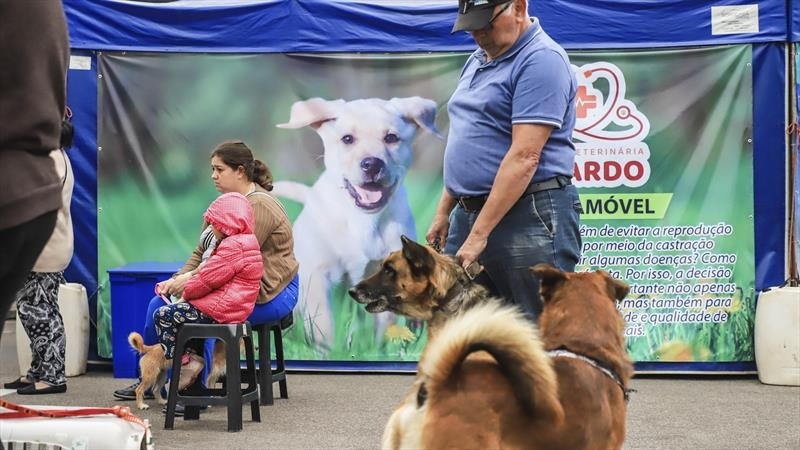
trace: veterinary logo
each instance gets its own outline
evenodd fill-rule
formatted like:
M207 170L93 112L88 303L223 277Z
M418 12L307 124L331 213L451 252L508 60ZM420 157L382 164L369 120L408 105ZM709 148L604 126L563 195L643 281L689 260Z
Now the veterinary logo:
M643 186L648 180L651 172L649 161L650 154L649 147L644 141L650 130L649 120L626 96L626 85L623 73L616 65L606 62L596 62L579 67L572 65L577 77L578 87L576 102L576 125L573 136L576 147L576 158L574 172L574 182L579 187L616 187L622 185L633 187Z

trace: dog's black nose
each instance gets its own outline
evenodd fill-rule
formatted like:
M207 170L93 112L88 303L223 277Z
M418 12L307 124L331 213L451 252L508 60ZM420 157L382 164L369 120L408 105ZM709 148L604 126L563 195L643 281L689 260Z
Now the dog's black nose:
M365 175L371 179L375 179L380 173L385 166L384 161L378 158L374 157L369 157L362 160L360 164L361 168Z
M348 290L349 295L354 299L357 299L358 297L358 286L354 286Z

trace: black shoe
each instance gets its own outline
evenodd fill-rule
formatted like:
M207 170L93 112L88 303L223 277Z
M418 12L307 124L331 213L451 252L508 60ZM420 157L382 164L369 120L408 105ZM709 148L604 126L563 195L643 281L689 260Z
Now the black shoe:
M113 393L114 397L120 400L135 400L136 398L135 390L139 385L141 381L137 381L137 382L125 388L117 390ZM146 389L143 395L143 399L155 399L151 389ZM163 386L160 392L162 398L167 398L167 391Z
M12 389L16 390L30 385L33 384L29 381L25 382L21 381L22 379L23 378L18 378L14 381L9 383L5 383L4 386L5 389Z
M175 415L177 417L181 417L183 416L185 411L185 407L183 403L180 401L176 402ZM209 407L206 405L201 405L203 406L199 406L199 411L203 411L207 409ZM166 414L167 410L167 406L165 404L162 409L162 414Z
M22 395L33 395L48 394L63 393L67 391L67 387L66 384L56 385L48 385L48 387L36 389L35 383L31 383L22 388L17 389L17 394Z

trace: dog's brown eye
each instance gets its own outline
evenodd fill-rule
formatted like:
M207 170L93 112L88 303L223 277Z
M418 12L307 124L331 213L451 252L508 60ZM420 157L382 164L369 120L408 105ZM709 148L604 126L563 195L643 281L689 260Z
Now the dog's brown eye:
M393 133L388 133L384 138L384 142L387 144L393 144L399 142L400 139L399 136Z
M349 145L354 143L355 139L352 135L348 134L346 135L344 135L341 139L342 142Z
M390 277L394 277L396 273L396 272L392 266L387 265L383 267L383 270L384 274Z

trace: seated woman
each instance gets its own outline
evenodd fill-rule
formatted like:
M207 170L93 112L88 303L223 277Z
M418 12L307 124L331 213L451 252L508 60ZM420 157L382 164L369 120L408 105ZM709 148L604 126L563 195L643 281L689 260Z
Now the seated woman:
M253 311L247 319L254 325L280 319L291 313L298 300L298 263L293 253L294 244L291 224L281 203L268 192L272 190L272 178L269 168L261 161L254 158L252 152L242 141L233 141L220 144L211 154L212 180L220 193L237 192L245 195L253 210L255 223L255 235L260 245L263 267L259 293ZM183 267L170 279L160 284L164 294L182 297L186 282L209 255L214 246L215 239L208 225L204 223L198 245ZM154 346L159 340L154 322L154 314L165 302L158 296L154 296L150 301L142 334L145 344ZM113 393L116 398L124 400L134 400L137 383ZM210 360L211 349L207 346L205 351L206 359ZM154 393L145 393L150 399ZM210 363L203 369L207 372Z

